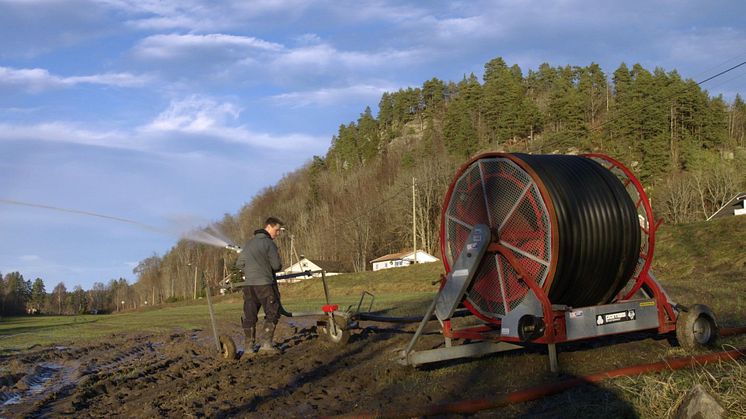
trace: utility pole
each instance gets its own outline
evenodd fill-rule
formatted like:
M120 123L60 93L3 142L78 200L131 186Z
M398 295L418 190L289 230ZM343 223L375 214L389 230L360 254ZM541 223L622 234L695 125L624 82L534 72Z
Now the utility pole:
M413 205L412 206L413 228L413 248L414 252L413 257L413 264L417 264L417 251L416 228L416 204L415 197L416 199L415 190L415 184L416 180L414 176L412 179L412 201Z
M296 249L294 245L294 234L285 229L284 231L288 232L288 234L290 238L290 247L289 256L290 260L289 267L292 267L293 263L293 257L299 264L300 260L300 259L297 253Z
M195 263L194 281L194 294L193 299L196 300L197 298L197 267Z

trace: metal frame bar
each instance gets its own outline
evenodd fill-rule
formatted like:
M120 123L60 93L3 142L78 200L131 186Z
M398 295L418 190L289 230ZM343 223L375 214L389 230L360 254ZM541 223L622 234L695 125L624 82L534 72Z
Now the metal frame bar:
M211 297L210 287L206 285L206 294L211 322L212 329L215 343L217 351L221 353L221 346L219 340L216 324L213 306L212 304Z
M371 300L367 310L368 314L372 309L373 304L375 300L375 295L367 291L363 291L357 307L356 312L359 313L361 312L361 307L365 297L367 295L371 296Z
M487 341L454 346L449 346L428 350L407 352L399 359L399 363L405 365L410 365L416 367L424 364L468 357L477 357L499 352L511 351L524 348L522 346L504 342L492 342Z

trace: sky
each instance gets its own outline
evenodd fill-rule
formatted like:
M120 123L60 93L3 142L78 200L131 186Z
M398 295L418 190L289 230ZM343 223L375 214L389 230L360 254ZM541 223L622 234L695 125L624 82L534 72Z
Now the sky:
M382 93L419 85L433 77L456 82L472 72L481 78L485 62L502 56L509 65L518 64L525 74L545 62L554 66L599 64L609 76L622 62L676 71L697 82L746 60L746 3L739 1L577 1L314 1L292 0L0 0L0 273L19 272L27 279L43 278L49 292L58 283L90 289L93 283L123 277L134 283L133 268L146 257L165 254L185 232L235 213L254 196L315 156L325 154L340 124L356 120L367 105L375 112ZM746 91L745 65L703 85L712 95L723 94L727 101Z

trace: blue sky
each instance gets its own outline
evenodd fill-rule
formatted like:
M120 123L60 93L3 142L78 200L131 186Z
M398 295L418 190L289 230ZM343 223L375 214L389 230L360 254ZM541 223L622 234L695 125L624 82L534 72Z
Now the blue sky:
M596 61L609 75L622 62L679 71L684 77L700 80L746 60L746 4L739 1L474 1L462 2L376 1L366 2L279 0L242 1L148 0L0 0L0 272L20 271L27 279L42 277L49 291L59 282L90 288L93 282L122 277L134 282L133 266L154 253L162 255L176 243L179 233L234 213L253 196L317 154L324 154L339 125L356 119L368 104L375 111L382 92L420 85L431 77L457 81L470 72L481 76L484 63L498 56L528 72L545 62L555 65L586 65ZM742 67L702 86L729 99L746 90L746 68ZM7 203L17 201L121 217L163 229L167 234L111 220Z

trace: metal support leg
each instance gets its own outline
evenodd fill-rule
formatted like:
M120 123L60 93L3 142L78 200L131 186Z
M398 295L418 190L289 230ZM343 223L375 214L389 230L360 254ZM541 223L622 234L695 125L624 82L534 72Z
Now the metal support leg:
M209 311L214 338L217 350L221 353L221 345L218 336L213 307L211 300L211 294L209 284L205 287L206 289L206 293Z
M419 338L423 331L425 326L429 322L432 315L434 313L439 294L439 292L433 300L421 322L417 329L415 334L410 342L406 348L403 352L403 356L405 360L406 360L414 345Z
M330 299L327 281L326 280L325 271L322 270L321 275L326 305L330 305ZM332 335L337 335L337 328L333 312L328 312L329 322L329 329Z
M556 348L556 344L552 343L548 345L548 350L550 365L550 371L554 373L558 373L558 360Z

